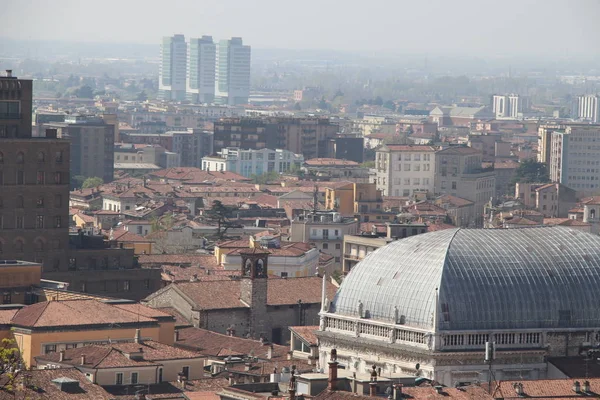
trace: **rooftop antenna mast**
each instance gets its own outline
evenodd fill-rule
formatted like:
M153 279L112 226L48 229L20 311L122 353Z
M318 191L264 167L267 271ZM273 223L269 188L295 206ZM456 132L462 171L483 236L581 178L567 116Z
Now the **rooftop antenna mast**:
M317 213L318 199L318 186L316 185L314 186L313 197L313 213L315 214Z

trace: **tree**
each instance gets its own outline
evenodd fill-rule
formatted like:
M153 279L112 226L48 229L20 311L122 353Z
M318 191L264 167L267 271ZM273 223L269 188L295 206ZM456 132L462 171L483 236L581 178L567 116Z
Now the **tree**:
M9 391L13 391L13 383L16 375L16 371L22 367L22 361L15 339L2 339L0 342L0 389L5 389Z
M373 102L374 105L381 106L384 104L383 99L382 100L381 96L377 96Z
M98 177L92 177L85 179L86 180L82 183L82 187L83 189L90 188L94 188L99 186L103 184L104 182L102 178Z
M138 101L146 101L148 98L147 93L145 91L141 91L137 96L136 99Z
M212 225L216 225L218 229L216 235L219 240L223 239L228 229L235 226L229 219L230 216L235 208L231 206L227 206L223 205L221 201L217 200L213 200L212 206L210 210L205 211L204 216L205 221Z
M383 103L383 107L388 109L392 111L395 111L396 109L395 103L391 100L388 100Z
M328 109L328 105L326 101L324 96L323 95L320 101L319 100L318 108L324 110Z
M519 183L546 183L550 182L548 170L546 165L538 162L533 159L529 159L520 163L519 167L518 167L512 180L512 184Z
M90 86L86 85L77 88L74 93L77 98L82 98L91 99L94 97L93 90Z
M296 102L294 106L294 110L299 111L302 109L300 103L298 102Z
M272 171L259 175L254 174L250 177L252 178L254 183L261 184L266 184L269 182L275 181L279 180L280 177L278 173L274 171Z

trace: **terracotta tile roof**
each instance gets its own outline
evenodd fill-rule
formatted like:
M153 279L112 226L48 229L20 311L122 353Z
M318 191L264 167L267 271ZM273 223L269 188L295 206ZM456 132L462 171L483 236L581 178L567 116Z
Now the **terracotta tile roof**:
M600 197L596 196L594 197L592 197L584 199L581 203L585 205L599 205L600 203Z
M458 197L447 194L442 196L441 196L437 199L440 200L442 204L443 203L448 203L454 206L458 207L462 207L472 205L474 204L474 202Z
M515 216L515 217L508 219L505 220L505 223L513 225L526 225L528 226L539 225L539 223L523 217Z
M180 313L175 308L169 307L163 307L156 309L158 310L171 315L175 320L175 328L185 327L189 327L192 326L188 320Z
M186 184L196 184L221 180L249 181L250 179L235 173L227 171L205 171L198 168L188 167L177 167L153 172L149 175L159 178L169 180L183 181Z
M110 233L110 237L109 235L110 240L114 240L118 242L129 243L152 243L152 240L150 240L125 229L121 228L122 229L113 229Z
M0 326L3 325L9 325L11 324L11 320L14 316L18 310L19 309L0 309Z
M434 147L425 145L403 145L393 144L384 145L390 150L393 151L420 152L435 152L436 150Z
M549 225L570 226L592 226L588 223L585 223L585 222L567 218L544 218L543 223L545 225Z
M91 383L83 373L74 368L63 368L59 369L35 370L20 372L15 379L17 383L13 386L18 386L19 382L23 382L24 376L27 375L29 383L24 390L12 393L5 389L0 391L0 399L50 399L57 400L92 399L96 400L109 399L113 399L114 397L98 385ZM52 381L61 378L65 378L79 382L79 389L71 391L63 391Z
M56 301L42 302L27 306L19 310L12 318L11 323L17 326L34 328L47 327L67 327L85 325L95 325L116 324L144 322L155 322L154 319L138 315L130 312L96 300L69 300L65 301Z
M449 224L443 223L439 222L441 223L433 223L428 225L428 229L427 232L433 232L448 229L452 229L456 228L456 226Z
M575 393L573 390L574 379L554 379L550 380L534 380L530 381L526 380L518 381L499 381L493 393L493 398L514 399L525 398L546 400L590 397L582 393ZM600 390L600 378L591 378L586 380L590 382L590 388L593 393L598 393ZM513 385L517 383L522 384L524 396L517 396ZM580 384L583 385L583 380L579 380Z
M482 152L481 151L474 148L463 146L452 146L445 149L438 151L438 154L443 155L467 155L482 154Z
M203 267L168 265L162 265L162 277L163 281L172 282L188 282L193 279L200 281L229 280L233 276L237 276L241 275L241 270L208 269Z
M310 159L305 161L305 165L312 166L327 166L334 167L353 166L357 166L360 164L354 161L340 159L330 158L316 158Z
M471 385L466 387L458 388L450 388L446 387L442 388L442 393L437 393L435 388L430 386L418 387L420 386L410 387L403 387L403 393L404 397L414 400L440 400L444 399L455 400L492 400L492 397L480 386ZM314 400L372 400L372 397L355 394L351 392L341 391L331 391L327 389L312 398Z
M94 217L85 213L81 211L75 213L72 215L75 215L81 219L82 219L84 223L93 223L94 221Z
M318 340L314 332L319 330L319 326L292 326L288 328L300 337L308 344L312 346L316 346L318 344Z
M235 336L230 336L199 328L190 327L178 330L179 334L179 339L175 345L191 348L206 356L217 357L225 357L229 355L233 355L246 356L250 354L261 359L266 359L269 344L262 343L258 340L243 338ZM282 359L287 358L287 353L290 347L273 344L273 359Z
M85 362L84 366L90 368L103 368L135 367L147 365L156 365L163 361L182 359L193 359L203 357L200 353L168 345L153 341L144 341L140 343L131 342L111 344L107 345L94 345L86 346L65 350L63 362L59 361L60 353L56 352L36 357L37 363L50 362L68 365L81 365L82 356L85 356ZM132 358L127 355L133 353L139 353L141 348L142 358Z
M192 301L195 308L210 310L238 308L248 308L248 305L241 301L241 280L221 280L175 283L167 286L149 297L151 298L169 290L178 290ZM321 304L321 293L322 279L318 277L304 277L302 278L269 278L267 282L267 304L271 306L294 305L300 300L306 304ZM327 295L331 300L337 291L336 286L328 281L327 286Z
M201 391L203 392L197 391L199 392L184 392L187 399L190 400L220 400L220 396L215 392L217 391Z
M302 257L309 251L313 248L310 244L302 242L282 242L280 248L271 248L265 249L271 256L294 257ZM247 246L243 248L237 248L229 250L224 252L225 254L234 255L242 253L249 248Z
M172 314L164 311L146 306L139 303L124 303L122 304L113 304L113 306L118 308L132 313L138 315L138 314L148 318L159 319L163 320L164 319L169 320L174 319Z

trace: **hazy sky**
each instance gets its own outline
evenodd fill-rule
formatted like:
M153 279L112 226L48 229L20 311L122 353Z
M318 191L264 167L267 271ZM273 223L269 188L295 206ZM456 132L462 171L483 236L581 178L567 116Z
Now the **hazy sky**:
M0 37L94 42L110 42L159 43L161 36L182 33L189 37L209 34L216 38L242 36L247 43L259 48L337 49L344 50L392 50L396 52L443 53L511 55L526 53L555 53L561 56L600 52L600 0L299 0L101 0L0 0Z

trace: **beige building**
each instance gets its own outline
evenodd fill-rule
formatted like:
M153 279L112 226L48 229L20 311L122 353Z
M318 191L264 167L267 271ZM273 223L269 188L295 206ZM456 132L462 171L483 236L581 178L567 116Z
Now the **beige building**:
M373 116L365 116L361 119L356 119L352 121L352 131L359 133L363 138L375 133L389 136L396 135L396 121L387 117Z
M459 146L437 151L435 161L435 193L440 195L447 194L474 202L475 226L482 226L483 220L484 207L495 195L496 190L495 179L495 173L493 168L482 168L482 153L475 149L467 147L457 147Z
M331 267L332 271L325 271L328 273L342 269L343 242L344 236L359 233L359 221L352 217L347 218L336 212L318 212L301 215L292 220L290 231L290 241L297 242L306 242L312 244L319 250L334 257L334 262Z
M515 187L515 197L522 202L524 206L535 209L541 213L547 218L563 218L568 216L568 212L576 205L577 201L576 191L558 183L543 184L539 183L517 183Z
M393 145L384 145L377 150L376 157L376 178L377 188L382 191L382 195L387 196L405 197L412 196L417 192L433 192L435 182L435 163L436 157L435 148L431 146L419 145Z
M583 194L592 194L600 190L600 144L597 144L600 139L600 125L580 125L574 126L570 125L562 129L553 130L550 136L550 153L548 164L551 181L560 183Z

